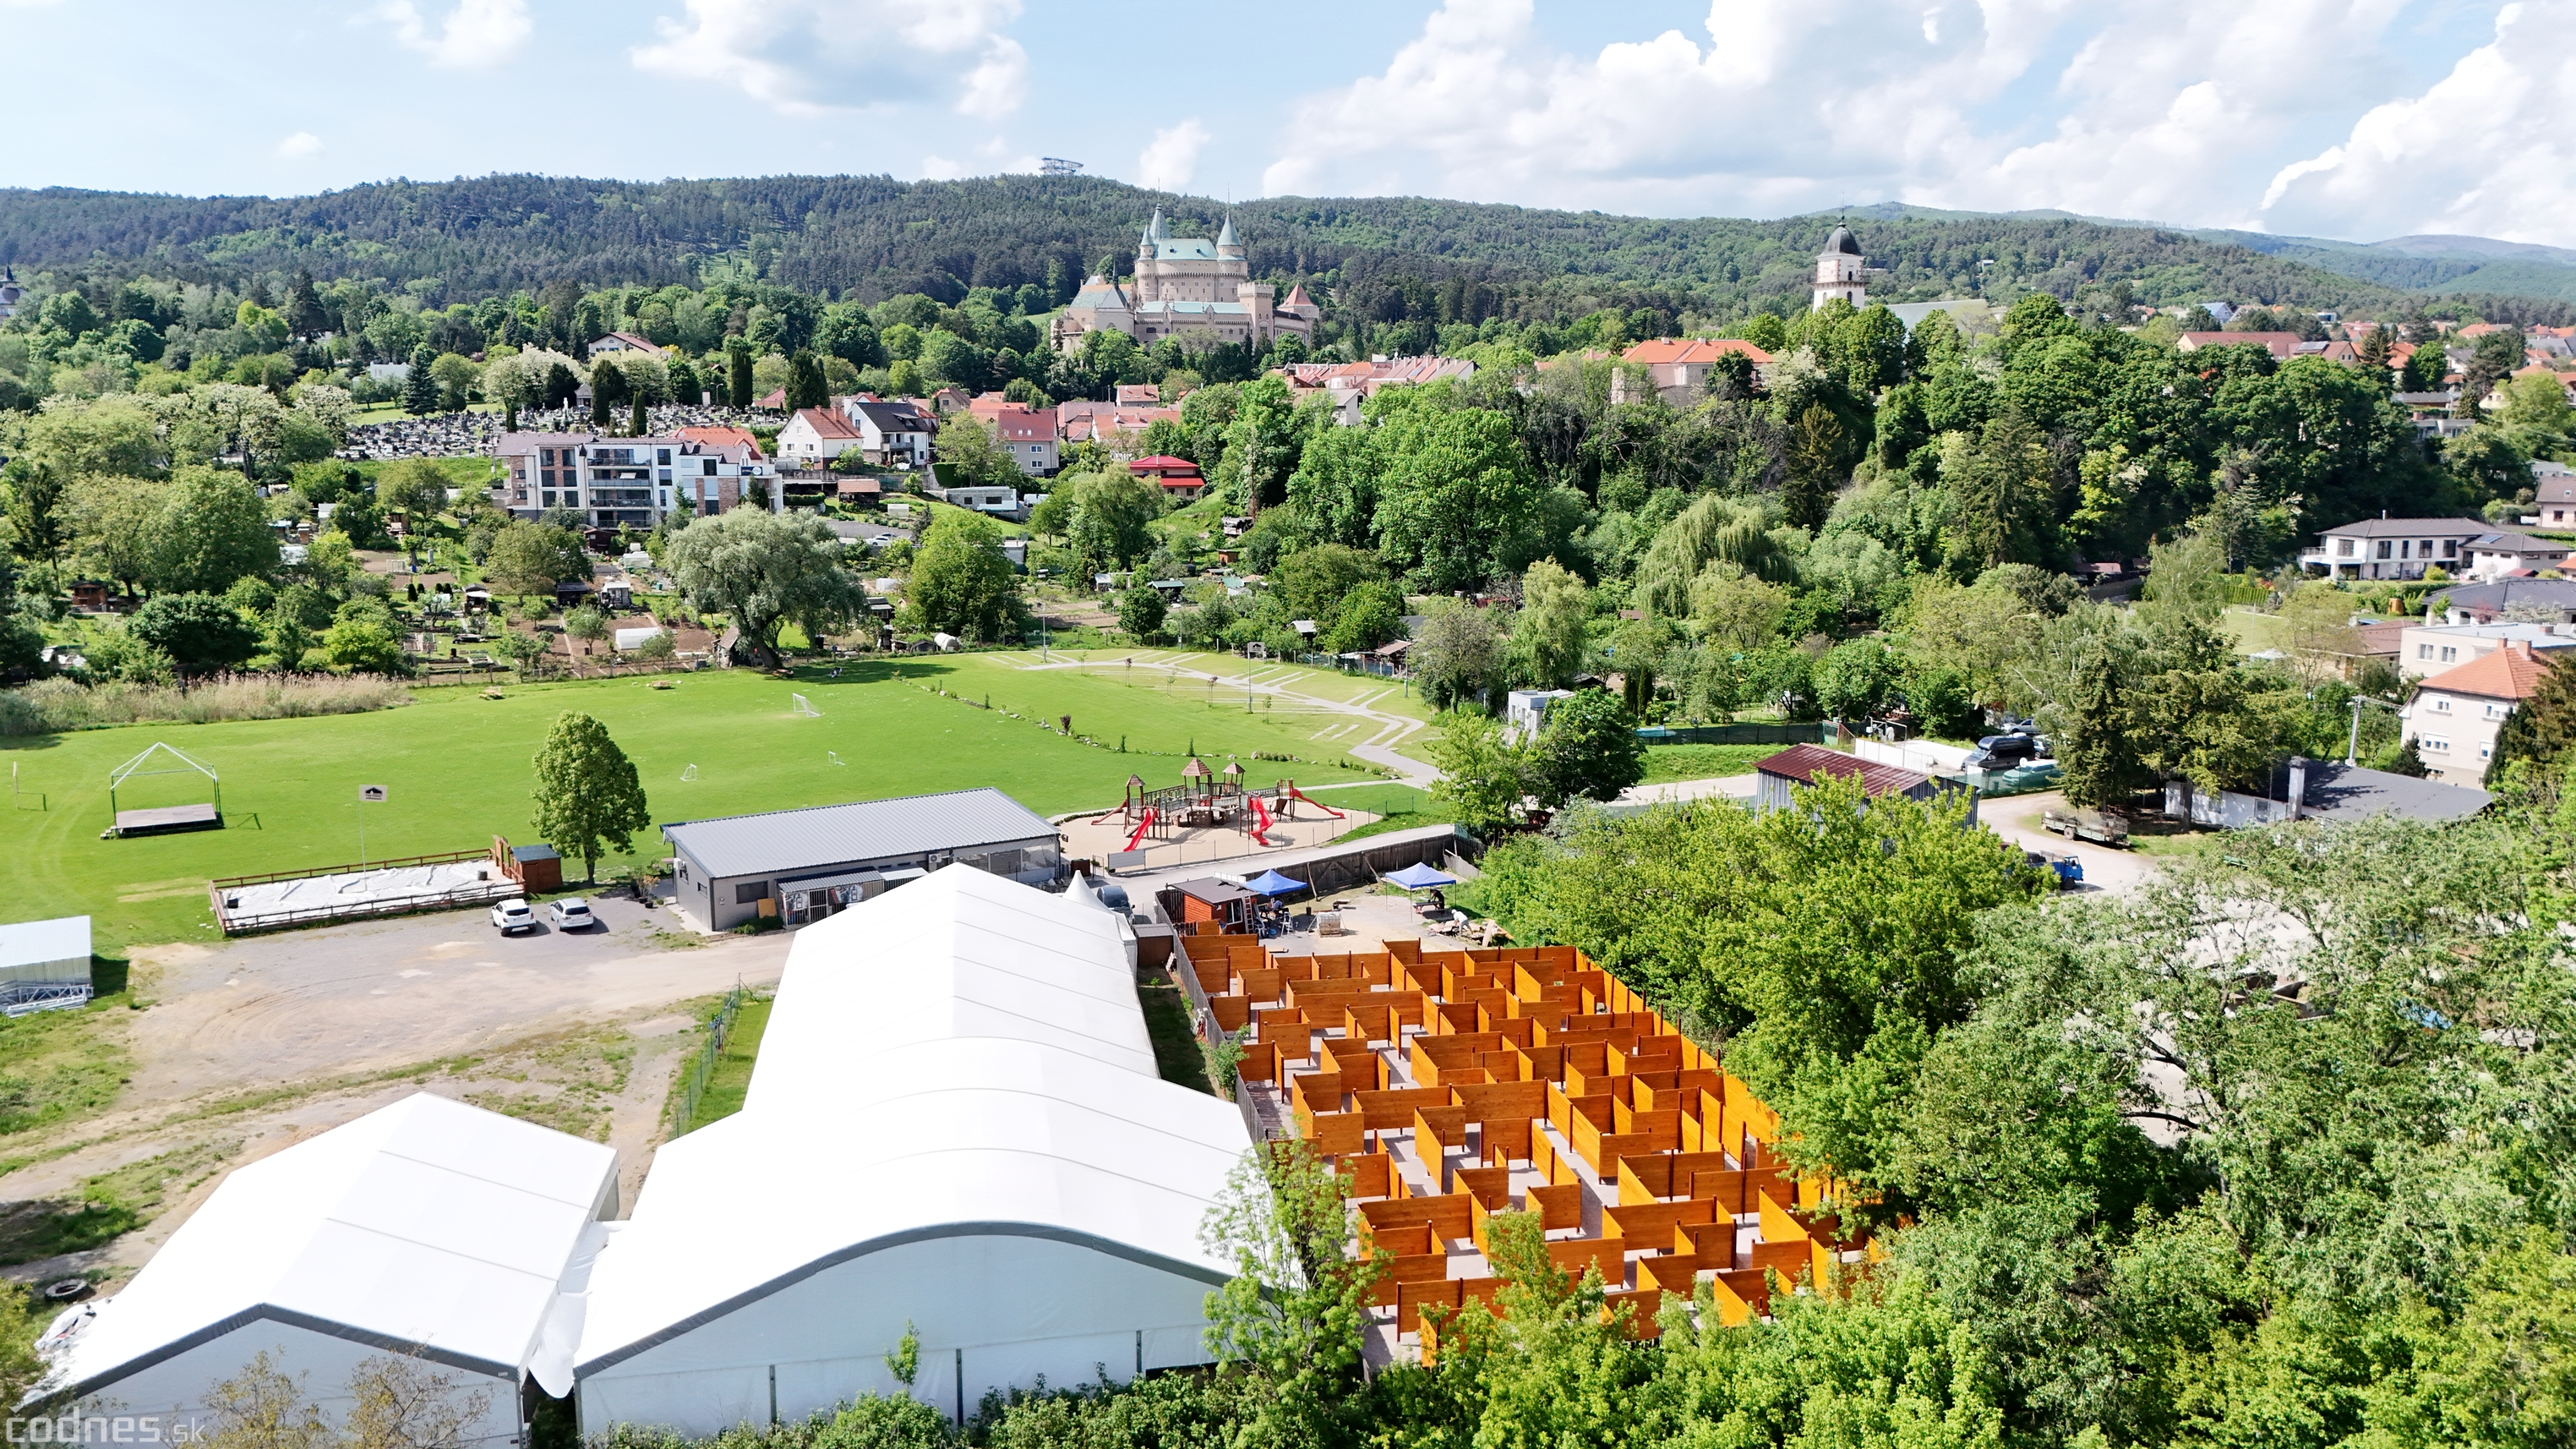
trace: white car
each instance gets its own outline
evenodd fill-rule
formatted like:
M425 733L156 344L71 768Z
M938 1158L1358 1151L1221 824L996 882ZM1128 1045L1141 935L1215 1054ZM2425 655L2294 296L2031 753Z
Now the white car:
M595 919L586 900L576 898L554 901L548 905L548 915L554 927L560 930L576 930L588 927L594 923Z
M504 935L515 934L532 930L536 923L534 914L525 898L511 898L496 902L490 909L491 924Z

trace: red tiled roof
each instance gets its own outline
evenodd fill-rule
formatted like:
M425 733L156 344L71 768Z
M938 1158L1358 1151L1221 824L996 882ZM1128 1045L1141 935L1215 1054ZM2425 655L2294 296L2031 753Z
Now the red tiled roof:
M751 460L762 460L766 457L755 437L749 430L728 426L680 428L678 435L690 441L717 447L737 447L747 450L746 457Z
M1757 363L1768 364L1772 359L1771 354L1743 339L1685 339L1656 339L1638 343L1622 355L1622 361L1650 366L1680 363L1709 363L1728 353L1742 353Z
M2541 675L2550 667L2550 662L2539 657L2526 641L2512 640L2483 656L2420 681L2418 688L2515 701L2528 698L2535 692Z
M1756 763L1756 771L1812 786L1827 778L1843 779L1857 777L1870 795L1901 794L1927 783L1931 777L1901 767L1868 761L1820 746L1799 744Z
M998 420L999 434L1004 441L1028 442L1055 440L1058 419L1054 409L1039 411L1023 409L1002 414Z
M1130 471L1139 475L1170 475L1185 474L1196 476L1200 471L1197 465L1187 460L1166 455L1157 455L1137 459L1129 464Z
M824 408L805 408L797 411L794 416L807 421L822 439L829 440L856 440L862 436L861 432L837 411Z

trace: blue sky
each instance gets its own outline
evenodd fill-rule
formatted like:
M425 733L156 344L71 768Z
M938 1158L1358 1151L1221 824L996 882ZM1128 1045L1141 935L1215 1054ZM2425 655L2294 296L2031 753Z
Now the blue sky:
M527 171L635 178L850 171L918 178L1028 169L1041 154L1079 158L1096 174L1224 196L1409 193L1661 215L1775 215L1884 199L1972 209L2038 208L2365 239L2436 230L2576 246L2576 159L2561 112L2576 70L2576 0L2162 0L2156 4L2066 0L1630 0L1305 0L1297 5L1041 0L227 0L0 0L22 77L0 183L204 193L304 193L376 179ZM49 81L43 57L97 57L68 67Z

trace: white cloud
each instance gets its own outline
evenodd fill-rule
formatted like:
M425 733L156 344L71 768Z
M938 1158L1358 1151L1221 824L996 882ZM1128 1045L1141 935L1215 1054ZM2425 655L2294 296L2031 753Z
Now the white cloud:
M276 154L281 157L293 159L307 158L318 154L324 149L321 139L309 132L299 131L281 139L276 148Z
M2394 30L2406 0L2096 0L1984 0L1975 7L1910 0L1850 0L1824 25L1798 0L1712 0L1697 39L1677 29L1572 55L1545 43L1532 21L1532 0L1447 0L1379 71L1294 106L1262 184L1271 193L1411 193L1664 214L1779 214L1884 198L1968 209L2048 208L2205 224L2261 225L2263 185L2282 164L2398 85Z
M1169 191L1184 191L1193 179L1199 156L1212 137L1198 117L1190 117L1172 126L1156 130L1147 145L1140 151L1132 179L1138 184Z
M957 113L992 123L1014 112L1024 99L1028 67L1026 51L1003 30L1020 16L1021 0L686 0L686 20L657 19L658 43L633 49L631 59L641 70L691 79L713 79L785 114L809 119L886 104L945 98Z
M966 168L958 162L934 153L924 155L919 166L919 178L927 180L954 180L966 175Z
M433 28L410 0L387 0L372 13L392 26L395 38L405 46L427 56L436 65L455 68L475 68L500 64L514 57L525 45L534 29L525 0L461 0Z
M2576 238L2576 150L2566 134L2564 99L2576 85L2576 2L2507 4L2497 13L2493 41L2470 52L2422 95L2388 100L2359 117L2345 140L2279 169L2263 197L2262 208L2277 230L2341 232L2364 226L2388 233L2463 233L2564 246Z

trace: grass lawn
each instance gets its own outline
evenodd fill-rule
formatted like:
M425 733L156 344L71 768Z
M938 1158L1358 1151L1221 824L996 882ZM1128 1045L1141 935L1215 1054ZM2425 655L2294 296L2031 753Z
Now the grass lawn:
M2287 647L2287 634L2278 616L2241 606L2225 609L2218 622L2219 631L2239 654L2249 655L2269 649Z
M1786 747L1776 745L1677 744L1648 747L1644 784L1652 784L1750 774L1755 764Z
M1138 980L1138 993L1161 1078L1203 1092L1210 1092L1205 1057L1190 1020L1188 999L1174 979L1161 971L1148 971Z
M1334 809L1356 809L1380 815L1380 819L1349 832L1338 839L1352 840L1430 825L1455 823L1452 813L1436 807L1426 792L1408 785L1390 784L1332 790L1313 798Z
M791 682L740 670L683 675L666 691L634 678L507 687L497 702L470 688L421 689L414 705L373 714L196 725L147 725L0 740L0 758L18 767L19 806L0 825L0 842L21 865L15 920L88 912L104 955L129 943L214 938L205 882L211 877L334 866L359 860L359 786L383 784L391 798L365 808L365 856L371 860L482 847L496 834L529 841L531 761L557 714L576 709L601 719L638 767L655 821L673 821L994 785L1043 815L1115 803L1131 771L1158 785L1177 783L1184 752L1194 749L1216 768L1239 756L1255 784L1290 775L1308 785L1369 778L1344 752L1369 732L1318 742L1342 717L1257 709L1198 688L1161 689L1159 677L1020 670L1020 653L845 664L838 681L810 666ZM122 841L99 838L110 821L105 775L156 741L166 741L219 772L229 829ZM198 776L135 778L118 798L127 809L207 800ZM664 855L659 836L647 833L601 872ZM1088 746L1037 726L1063 714L1107 748ZM790 693L803 692L821 717L793 714ZM1335 690L1349 682L1330 674L1304 671Z
M674 1137L740 1111L774 1002L774 997L747 997L739 1006L731 1031L714 1064L690 1122L674 1124ZM673 1082L674 1094L684 1090L695 1060L694 1050Z

